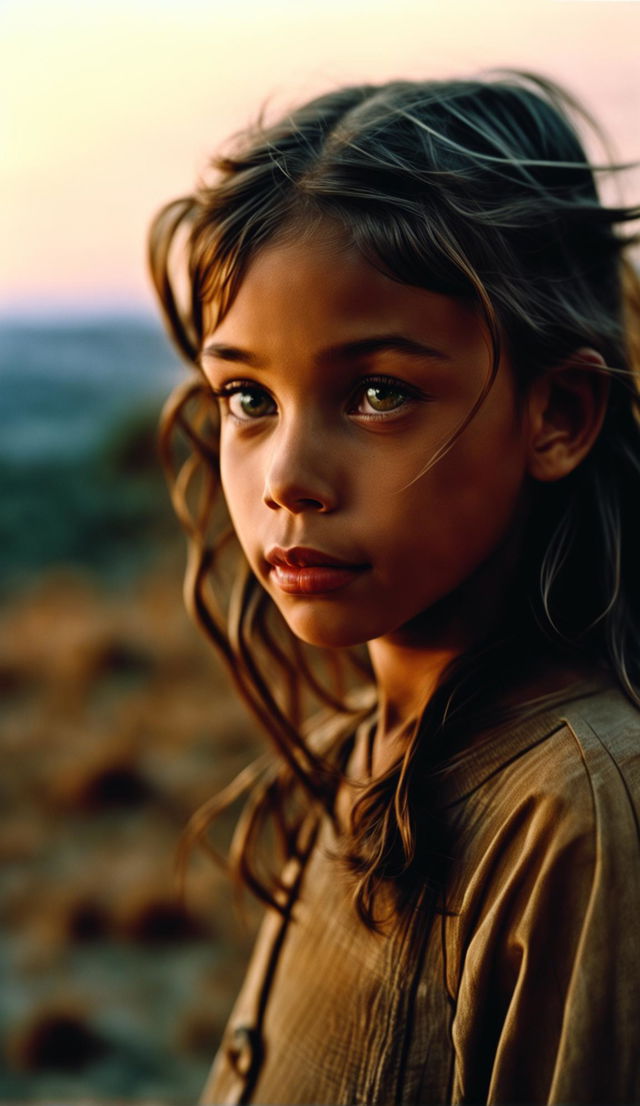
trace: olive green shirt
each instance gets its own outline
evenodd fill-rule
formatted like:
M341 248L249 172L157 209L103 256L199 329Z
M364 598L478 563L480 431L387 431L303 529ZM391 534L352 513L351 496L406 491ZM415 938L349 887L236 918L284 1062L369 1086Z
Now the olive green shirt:
M290 922L271 910L266 916L246 979L202 1098L202 1104L359 1104L377 1106L416 1103L640 1103L640 866L639 861L640 713L616 690L591 694L484 737L454 759L442 781L443 799L454 831L455 855L447 889L448 913L428 917L418 908L382 936L368 931L355 915L348 879L330 852L336 845L329 822L323 825L306 864L291 861L285 873L296 905Z

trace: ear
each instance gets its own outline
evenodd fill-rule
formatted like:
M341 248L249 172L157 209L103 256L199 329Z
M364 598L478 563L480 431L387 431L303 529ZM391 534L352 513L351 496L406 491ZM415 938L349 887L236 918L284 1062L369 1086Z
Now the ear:
M589 348L580 348L558 365L548 370L532 383L528 397L528 413L530 433L528 452L528 472L536 480L546 482L559 480L574 470L589 453L602 427L608 401L608 380L605 361L599 353Z

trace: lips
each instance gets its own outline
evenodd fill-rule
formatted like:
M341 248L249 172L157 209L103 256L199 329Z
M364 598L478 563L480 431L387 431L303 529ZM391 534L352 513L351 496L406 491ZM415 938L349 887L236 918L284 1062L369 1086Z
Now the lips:
M288 549L273 547L266 555L266 560L271 566L271 575L278 587L285 593L302 595L321 594L338 590L350 584L362 574L369 566L365 564L350 563L334 554L305 547L296 547Z
M266 555L266 560L274 566L279 566L295 568L302 568L324 566L355 569L366 567L360 564L355 564L337 556L307 547L294 547L287 550L275 545Z

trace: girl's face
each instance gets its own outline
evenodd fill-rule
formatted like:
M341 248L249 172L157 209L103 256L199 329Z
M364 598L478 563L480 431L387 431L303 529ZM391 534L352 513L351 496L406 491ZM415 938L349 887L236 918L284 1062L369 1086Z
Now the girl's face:
M416 626L428 636L429 612L446 597L463 593L471 611L474 579L483 588L481 567L500 560L506 539L516 531L524 497L527 445L526 415L517 414L512 370L504 360L486 400L449 452L423 473L434 453L451 437L477 400L490 373L491 353L485 329L476 312L461 301L396 282L373 267L356 251L322 228L309 238L265 247L249 268L235 301L221 323L206 334L201 364L215 392L221 395L221 481L233 523L250 565L296 635L320 646L341 646L381 639L416 641Z

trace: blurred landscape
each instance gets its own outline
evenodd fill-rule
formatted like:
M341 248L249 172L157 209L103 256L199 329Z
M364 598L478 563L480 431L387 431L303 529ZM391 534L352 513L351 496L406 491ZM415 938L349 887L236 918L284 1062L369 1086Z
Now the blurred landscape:
M226 877L203 855L193 854L185 898L177 894L175 851L189 815L249 760L257 747L250 724L228 690L226 677L182 609L181 589L184 543L171 510L155 450L155 429L161 403L183 370L157 324L144 318L83 319L60 322L0 320L0 375L3 398L0 443L0 712L3 755L0 894L2 905L0 1023L0 1102L121 1102L194 1103L200 1092L243 972L256 918L243 926L233 911Z

